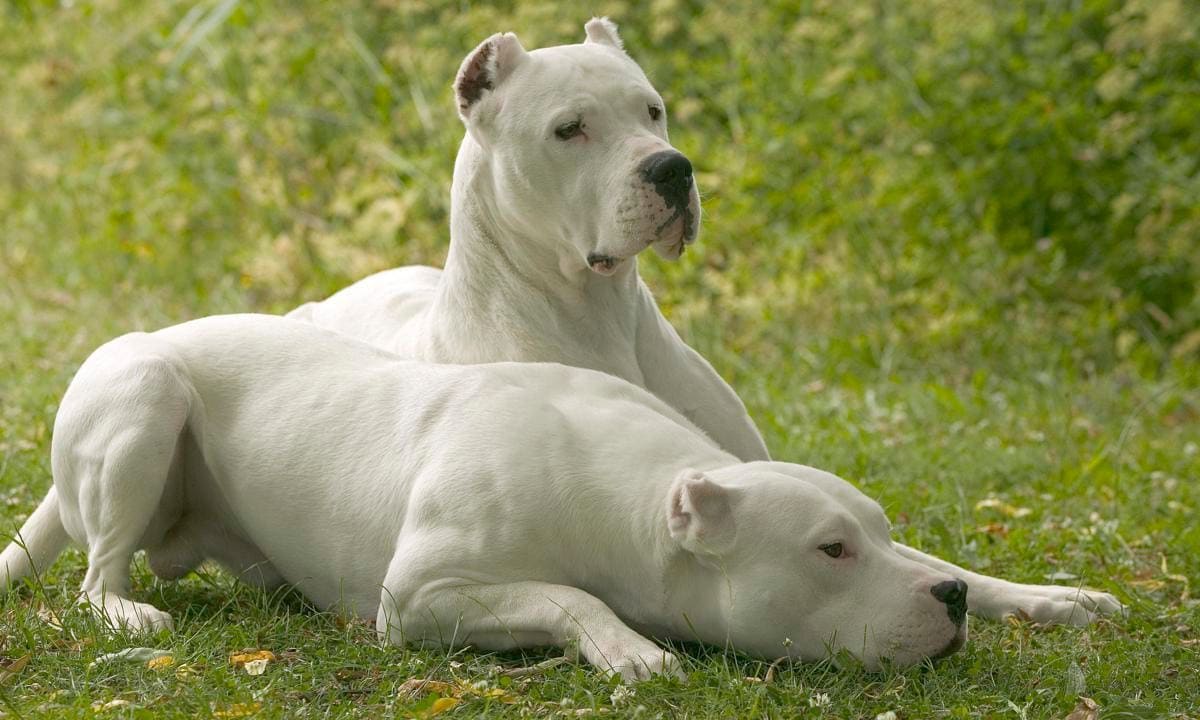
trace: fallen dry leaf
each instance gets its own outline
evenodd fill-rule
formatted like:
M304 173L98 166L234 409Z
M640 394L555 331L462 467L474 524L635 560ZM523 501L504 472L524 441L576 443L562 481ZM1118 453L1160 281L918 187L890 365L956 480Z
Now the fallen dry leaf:
M785 661L789 659L785 656L777 659L771 663L767 670L763 681L768 684L774 682L777 668Z
M507 704L514 704L520 701L517 697L503 688L497 687L483 689L475 689L474 694L480 697L493 700Z
M1008 517L1019 518L1024 517L1032 513L1031 509L1012 505L997 498L992 497L979 501L975 506L975 510L990 509L995 509Z
M252 660L245 663L243 667L246 673L251 676L260 676L264 674L270 661L268 659L262 658L260 659Z
M1024 624L1028 624L1032 623L1032 618L1023 608L1017 608L1015 611L1004 616L1004 620L1009 625L1013 627L1019 627Z
M1145 579L1143 580L1136 580L1128 581L1128 584L1150 591L1161 590L1166 584L1164 581L1156 579Z
M230 664L235 668L242 668L248 663L258 661L273 662L276 658L275 654L268 650L245 650L240 652L232 653L229 658Z
M43 605L37 610L37 617L49 627L58 631L63 631L63 624L60 616L55 611L48 607Z
M993 522L978 527L977 532L998 536L1005 539L1010 533L1008 526L1002 523Z
M4 684L9 680L19 674L28 664L31 658L31 655L25 655L5 665L0 665L0 685Z
M163 655L161 656L152 658L146 662L146 668L153 670L163 670L172 667L175 663L174 655Z
M96 702L91 705L93 711L101 711L114 709L131 705L131 701L119 698L117 698L104 703Z
M1076 706L1072 712L1066 716L1065 720L1097 720L1099 716L1099 707L1097 703L1090 698L1081 696Z
M436 716L453 709L461 703L460 699L453 697L441 697L434 701L429 707L411 714L411 717L422 720Z
M407 680L398 688L397 693L401 698L412 700L434 693L445 696L453 694L455 688L451 683L429 679L412 678Z
M435 693L443 698L461 699L465 697L476 697L508 704L519 703L518 698L507 690L500 687L490 687L484 682L472 684L460 679L454 683L422 678L413 678L404 682L397 690L397 695L402 699L413 700Z

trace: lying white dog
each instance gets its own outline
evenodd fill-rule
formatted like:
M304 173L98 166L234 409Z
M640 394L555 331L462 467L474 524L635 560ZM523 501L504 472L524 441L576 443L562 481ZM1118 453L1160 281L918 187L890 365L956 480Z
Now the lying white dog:
M51 444L54 487L20 532L24 546L10 545L0 556L0 588L54 560L69 536L87 550L89 564L81 594L109 623L136 629L172 626L169 614L130 599L129 566L134 551L145 547L154 573L174 579L211 557L246 580L265 586L291 582L317 605L375 618L386 640L500 649L533 645L575 645L590 663L633 679L676 670L675 660L644 636L698 639L762 656L816 658L844 648L873 669L886 657L904 665L955 651L964 642L966 609L994 618L1021 610L1037 621L1081 624L1122 607L1111 595L1062 587L1022 585L976 575L892 542L882 508L840 478L812 468L780 462L742 462L715 447L683 416L641 388L599 372L552 364L430 365L406 361L309 325L269 316L242 315L200 319L149 334L131 333L102 346L84 363L64 395Z
M687 416L721 446L744 460L769 459L766 447L738 397L703 357L686 345L662 315L636 269L636 255L651 244L666 258L678 257L699 232L700 207L690 162L668 143L665 104L636 63L623 51L614 25L603 18L587 22L585 43L525 51L514 34L493 35L466 57L454 85L460 113L467 130L456 161L451 197L451 244L444 271L417 266L385 271L362 280L322 302L303 305L288 316L344 333L409 358L432 362L551 361L603 371L644 387Z

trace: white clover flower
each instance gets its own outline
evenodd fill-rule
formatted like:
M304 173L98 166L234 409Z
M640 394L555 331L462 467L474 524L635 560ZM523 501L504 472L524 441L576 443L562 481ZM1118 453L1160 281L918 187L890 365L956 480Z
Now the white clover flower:
M628 685L623 684L616 687L610 696L611 703L615 706L620 706L626 703L633 697L635 693Z

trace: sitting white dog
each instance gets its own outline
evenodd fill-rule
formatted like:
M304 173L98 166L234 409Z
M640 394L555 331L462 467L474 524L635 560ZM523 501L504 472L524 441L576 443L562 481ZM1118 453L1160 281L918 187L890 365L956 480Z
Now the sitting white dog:
M450 248L444 271L417 266L385 271L362 280L323 301L299 307L288 316L352 336L408 358L432 362L550 361L603 371L645 388L687 416L722 447L744 460L768 460L767 448L739 398L703 357L686 345L662 315L636 269L636 255L650 245L667 258L678 257L699 232L700 206L689 160L668 143L666 106L636 63L623 50L614 25L603 18L587 22L585 43L525 51L514 34L497 34L484 41L465 60L454 85L460 114L467 130L456 161L451 195Z
M967 608L990 618L1023 611L1037 621L1081 624L1122 607L1111 595L1064 587L1021 585L976 575L892 542L882 508L840 478L812 468L780 462L743 463L713 445L682 415L641 388L603 373L553 364L431 365L408 361L306 324L269 316L243 315L200 319L148 334L132 333L102 346L84 363L63 397L52 436L53 489L0 557L0 589L54 560L69 537L87 550L89 564L81 595L110 624L134 629L171 627L169 614L130 599L130 559L142 547L156 575L178 578L209 557L248 581L267 586L290 582L319 606L376 618L378 633L389 641L502 649L534 645L575 645L590 663L628 678L677 671L675 660L644 636L703 640L761 656L814 658L845 649L873 669L886 657L901 665L953 652L965 641Z

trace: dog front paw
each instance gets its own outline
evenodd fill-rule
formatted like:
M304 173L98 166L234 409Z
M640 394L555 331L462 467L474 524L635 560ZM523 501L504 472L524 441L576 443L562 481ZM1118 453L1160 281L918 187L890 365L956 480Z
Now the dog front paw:
M612 673L620 675L623 681L630 682L648 680L657 675L675 678L681 680L685 678L678 661L672 654L660 648L656 647L651 651L632 652L613 659L607 669Z
M1127 614L1127 608L1111 594L1098 591L1059 586L1028 586L1027 590L1012 600L1010 610L1004 614L1023 616L1040 624L1063 624L1077 626L1085 626L1106 615Z
M655 676L664 676L683 680L685 676L676 657L653 643L639 637L637 642L617 643L608 644L601 648L593 647L590 652L585 652L585 658L592 664L611 675L618 675L624 682L635 682L650 679Z
M173 630L173 621L171 615L148 604L136 602L112 593L104 593L86 596L82 599L102 621L113 630L134 633L155 632L161 629Z

